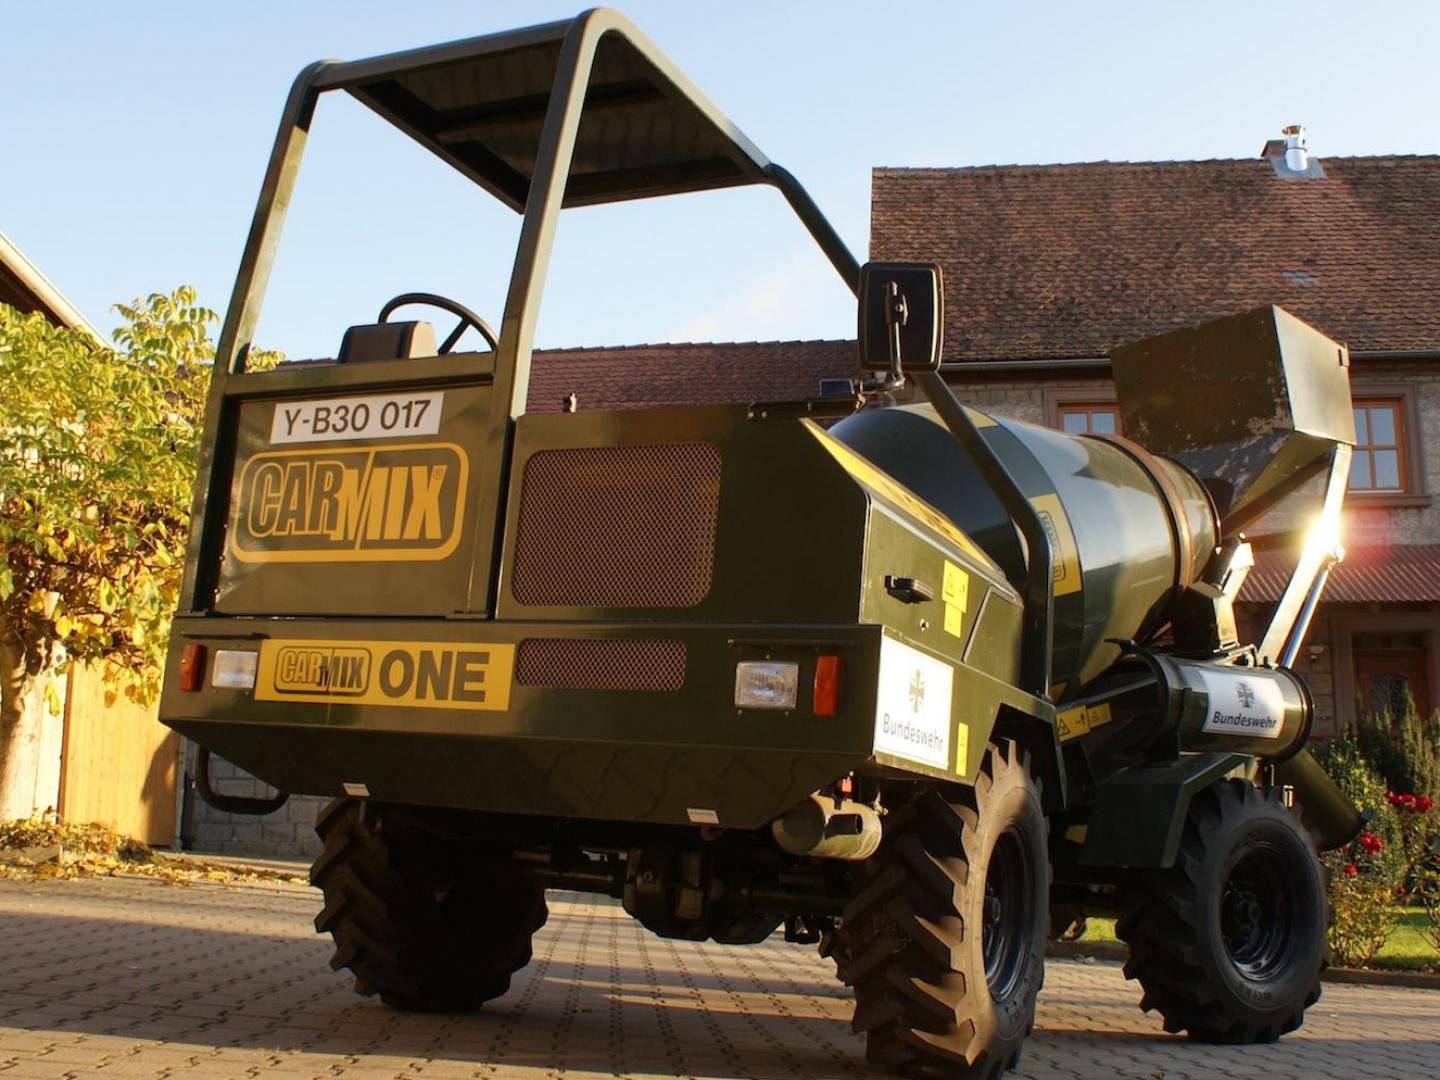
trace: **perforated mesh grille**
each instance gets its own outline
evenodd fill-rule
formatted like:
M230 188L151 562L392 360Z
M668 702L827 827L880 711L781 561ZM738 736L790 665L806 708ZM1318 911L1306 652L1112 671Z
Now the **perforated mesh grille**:
M704 599L711 586L722 458L713 444L696 443L571 449L537 452L524 468L512 583L514 598L526 605L688 607Z
M516 681L522 685L569 689L666 691L677 690L685 683L686 649L683 642L672 640L530 638L520 641L516 662Z

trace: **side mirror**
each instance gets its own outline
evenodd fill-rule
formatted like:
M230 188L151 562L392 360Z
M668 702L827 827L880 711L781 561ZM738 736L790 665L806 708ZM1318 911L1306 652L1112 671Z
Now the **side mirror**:
M941 268L933 263L874 262L863 265L860 275L858 338L861 366L867 370L887 372L897 378L905 372L937 371L940 365L943 340L943 294Z

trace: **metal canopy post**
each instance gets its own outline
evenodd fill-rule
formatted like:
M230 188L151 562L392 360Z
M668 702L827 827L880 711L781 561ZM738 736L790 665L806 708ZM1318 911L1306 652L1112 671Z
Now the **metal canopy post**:
M226 397L228 377L243 372L319 94L339 89L349 92L388 121L524 215L495 354L495 449L500 459L495 494L503 508L508 484L509 444L515 419L525 411L535 327L559 213L576 184L570 176L598 47L607 35L614 34L629 46L655 89L640 99L668 101L676 117L708 139L713 158L655 160L660 181L640 167L607 185L583 170L571 203L577 205L744 184L767 184L777 187L852 292L858 286L858 262L793 175L773 163L626 18L608 9L594 9L570 20L352 62L322 61L308 66L293 83L280 123L217 348L192 512L195 523L187 549L181 609L203 614L213 592L216 563L202 547L202 538L222 536L229 472L227 426L233 423ZM492 57L505 57L554 47L556 59L529 178L483 146L473 160L445 140L459 122L436 103L423 101L402 83L406 77ZM632 89L606 100L604 87L593 108L622 108L636 96ZM488 103L480 100L464 103L471 113ZM538 112L540 103L522 96L522 103ZM490 611L496 583L487 589ZM515 105L514 101L496 100L489 105Z
M1297 565L1275 610L1258 649L1260 660L1287 666L1294 661L1330 569L1341 557L1338 542L1339 530L1353 447L1345 443L1336 443L1331 456L1321 512L1315 521L1302 549Z
M209 388L191 512L192 527L187 540L180 607L193 613L205 611L212 586L211 574L201 572L203 537L221 535L226 502L223 489L229 482L229 469L216 460L216 453L230 453L231 440L216 437L229 420L225 406L225 392L230 375L243 372L279 242L318 97L315 83L321 72L336 62L320 61L307 66L292 84L269 160L217 347Z

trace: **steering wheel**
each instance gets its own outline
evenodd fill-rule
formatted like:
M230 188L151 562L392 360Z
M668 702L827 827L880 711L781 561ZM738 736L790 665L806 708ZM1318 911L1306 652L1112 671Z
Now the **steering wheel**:
M411 304L422 304L435 307L454 315L460 320L452 331L438 348L438 355L448 354L468 327L473 326L487 342L492 350L498 350L498 339L486 321L468 308L451 299L434 294L417 292L398 295L386 303L380 311L377 322L384 324L397 308Z

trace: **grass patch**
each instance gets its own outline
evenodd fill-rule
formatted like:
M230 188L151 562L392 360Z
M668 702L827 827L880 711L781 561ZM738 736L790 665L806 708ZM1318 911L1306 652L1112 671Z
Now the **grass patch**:
M1422 908L1399 908L1399 924L1369 966L1376 968L1433 972L1440 971L1440 952L1436 946L1428 916ZM1089 917L1086 922L1086 930L1080 941L1093 944L1121 944L1115 935L1113 918Z

